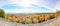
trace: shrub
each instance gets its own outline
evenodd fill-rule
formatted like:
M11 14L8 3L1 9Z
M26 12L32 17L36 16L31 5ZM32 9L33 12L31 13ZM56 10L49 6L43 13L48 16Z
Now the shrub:
M5 13L1 8L0 11L0 17L5 18Z
M25 22L25 24L32 24L32 19L30 19L28 18Z

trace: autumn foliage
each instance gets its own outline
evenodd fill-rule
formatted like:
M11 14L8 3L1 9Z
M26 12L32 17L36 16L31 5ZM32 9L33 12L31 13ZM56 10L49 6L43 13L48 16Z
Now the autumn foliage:
M28 24L33 24L37 23L35 24L42 22L55 18L58 18L56 17L60 16L60 11L59 11L55 13L51 13L41 14L28 14L22 15L18 14L20 15L10 14L6 14L6 19L8 19L8 21L17 22L17 23Z

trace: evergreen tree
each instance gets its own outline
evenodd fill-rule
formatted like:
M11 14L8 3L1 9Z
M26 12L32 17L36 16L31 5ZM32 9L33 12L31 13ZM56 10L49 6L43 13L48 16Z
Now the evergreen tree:
M0 17L4 18L5 17L5 13L1 8L0 10Z

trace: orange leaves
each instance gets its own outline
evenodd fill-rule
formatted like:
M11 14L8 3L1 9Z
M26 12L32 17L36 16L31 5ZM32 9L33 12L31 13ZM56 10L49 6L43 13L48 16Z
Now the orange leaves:
M35 18L33 18L33 23L39 23L39 20Z
M49 20L54 18L58 15L56 13L53 13L49 14L38 14L40 15L36 14L31 14L19 15L9 15L11 14L7 15L7 17L6 18L11 21L19 23L31 24L32 23L37 23Z

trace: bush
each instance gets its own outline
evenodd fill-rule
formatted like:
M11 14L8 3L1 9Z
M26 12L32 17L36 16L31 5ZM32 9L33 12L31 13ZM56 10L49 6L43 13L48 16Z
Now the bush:
M0 10L0 17L4 18L5 17L5 13L1 8Z
M28 18L25 22L25 24L32 24L32 19L30 19Z

